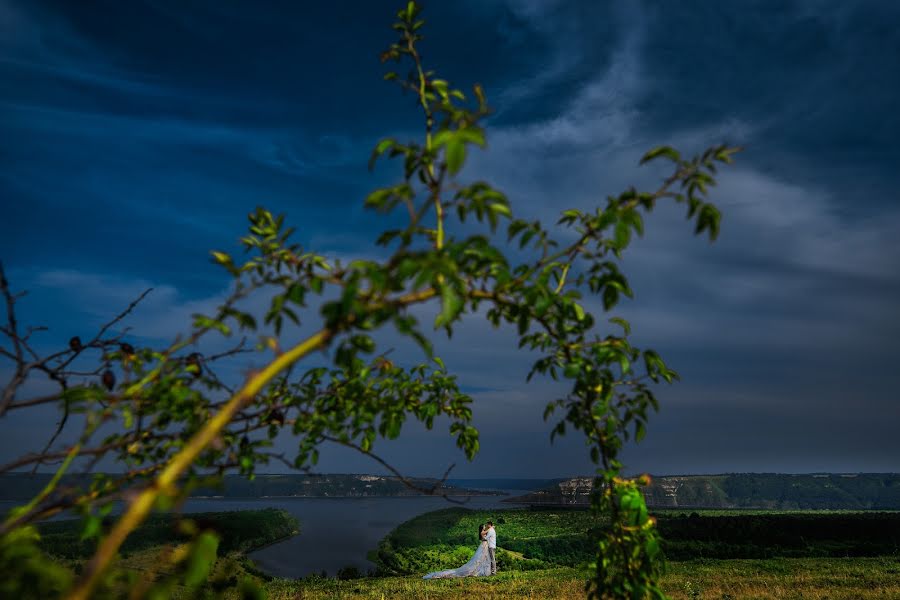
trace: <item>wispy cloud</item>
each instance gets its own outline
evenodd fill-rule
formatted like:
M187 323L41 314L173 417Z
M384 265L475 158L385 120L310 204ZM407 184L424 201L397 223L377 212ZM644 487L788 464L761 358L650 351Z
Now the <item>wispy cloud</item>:
M208 298L186 298L171 285L155 283L140 279L123 279L116 276L67 270L50 270L38 274L34 282L37 286L66 297L69 310L88 317L94 326L105 323L128 306L147 290L152 290L129 317L122 322L120 326L131 328L136 335L159 341L172 341L177 336L189 332L193 314L213 314L226 295L226 291Z
M634 320L636 342L661 349L686 380L663 394L664 409L647 452L632 455L646 468L665 463L689 471L709 467L707 446L743 469L778 463L759 439L801 430L823 458L790 464L870 464L879 447L862 436L865 419L847 421L858 452L847 444L824 448L815 438L828 439L848 409L837 396L849 387L858 414L895 415L887 403L900 385L890 359L900 327L895 308L900 299L896 156L898 86L889 81L899 15L888 5L853 8L802 3L776 9L707 7L690 11L665 3L606 4L512 0L503 7L471 11L484 35L484 66L449 62L447 70L479 75L482 66L495 75L482 83L501 111L490 124L487 151L473 153L466 175L488 180L510 195L516 215L554 223L561 209L593 209L632 184L647 190L659 184L662 168L636 166L644 151L665 142L690 153L722 141L748 146L734 167L725 168L711 198L723 208L722 237L713 246L693 236L682 207L663 205L647 221L647 239L636 240L623 261L638 298L616 311ZM208 312L227 291L203 261L210 247L233 248L244 215L259 202L287 215L310 249L347 258L372 256L373 220L357 204L373 179L363 169L375 132L408 127L379 96L361 94L377 64L348 59L367 49L318 54L320 41L332 35L327 20L278 18L221 4L195 12L150 4L134 8L145 19L172 29L164 53L143 30L125 40L50 5L4 2L0 8L0 69L14 83L0 91L0 131L13 140L0 165L0 191L9 196L0 250L30 276L42 308L63 297L59 321L101 323L150 285L157 289L128 321L137 334L168 338L184 330L192 312ZM489 329L477 315L438 350L482 404L490 473L532 448L542 403L564 388L552 383L522 383L532 357L516 351L514 331ZM540 454L544 475L583 455L583 448L568 445L562 454ZM411 361L421 356L391 333L381 341ZM427 26L451 40L456 30L436 19ZM416 437L396 455L427 443ZM415 312L428 325L435 308ZM366 22L351 30L362 35L372 27ZM788 441L771 447L798 451Z

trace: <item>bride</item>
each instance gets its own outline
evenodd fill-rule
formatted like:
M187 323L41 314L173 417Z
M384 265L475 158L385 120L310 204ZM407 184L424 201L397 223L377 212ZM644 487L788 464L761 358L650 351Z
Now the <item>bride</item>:
M422 578L424 579L451 578L459 577L480 576L489 576L491 572L490 556L488 550L488 543L486 539L486 525L483 524L479 526L478 536L480 543L478 548L470 560L459 568L429 573Z

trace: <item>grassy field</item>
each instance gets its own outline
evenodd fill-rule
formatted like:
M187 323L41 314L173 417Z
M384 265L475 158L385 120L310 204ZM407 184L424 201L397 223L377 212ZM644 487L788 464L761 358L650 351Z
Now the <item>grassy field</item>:
M393 530L373 555L383 576L351 579L313 577L297 580L271 578L257 570L243 554L247 550L296 532L298 525L289 514L273 510L193 515L202 525L218 530L222 538L221 553L204 593L207 598L237 598L236 583L248 578L259 582L270 600L370 600L564 599L584 597L585 561L590 555L588 533L597 523L587 511L517 509L482 511L453 508L421 515ZM718 511L659 511L660 528L669 533L668 548L681 558L669 561L662 585L674 600L748 600L752 599L831 600L900 599L900 513L891 513ZM163 516L152 519L127 543L121 564L147 579L163 575L161 559L176 543L170 519ZM424 572L461 565L473 552L478 524L490 519L498 526L501 571L496 577L422 581ZM76 568L86 555L74 523L58 522L42 526L43 544L65 563ZM758 552L769 542L768 552L786 552L789 556L762 558L709 558L716 553ZM684 557L688 551L705 553L706 558Z
M452 508L424 514L402 524L389 534L370 557L377 564L379 574L413 574L455 567L467 562L477 544L478 525L489 520L494 520L501 541L498 550L499 569L520 571L552 568L559 566L575 566L588 560L591 556L586 534L590 528L596 526L596 519L587 511L533 511L518 509L479 511L462 508Z
M900 598L900 558L881 558L730 560L683 561L670 563L662 587L675 600L739 600L762 599L795 600L883 600ZM431 599L435 600L508 599L556 600L584 597L582 573L570 567L535 571L499 573L496 577L424 581L419 577L387 577L344 581L314 578L301 581L274 580L265 585L270 600L323 600L328 599L357 600Z
M900 599L900 513L829 511L825 512L713 510L699 511L656 511L670 559L662 585L671 598L697 600L780 599L839 600ZM452 508L422 515L403 524L390 533L372 556L381 573L390 576L339 581L335 579L271 580L265 586L271 599L394 599L427 598L453 600L467 598L575 598L584 597L585 563L590 557L589 531L599 523L587 511L518 509L486 511ZM472 554L478 524L493 519L498 530L501 573L497 577L422 581L422 573L461 565Z
M663 548L669 560L718 559L817 558L900 556L900 512L752 512L715 510L702 512L657 511L659 529L664 539ZM465 562L474 550L478 524L492 519L497 526L499 543L498 562L503 571L519 571L578 566L591 560L593 551L589 532L600 524L588 511L515 509L484 511L451 508L419 516L399 526L384 539L371 557L378 566L378 573L386 575L408 575L455 567Z

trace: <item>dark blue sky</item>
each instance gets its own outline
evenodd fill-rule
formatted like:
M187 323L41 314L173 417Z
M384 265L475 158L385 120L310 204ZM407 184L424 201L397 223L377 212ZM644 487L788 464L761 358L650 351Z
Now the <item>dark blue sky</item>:
M663 406L644 443L626 452L627 469L664 473L743 471L900 471L900 371L896 363L900 315L900 4L892 2L509 2L426 2L425 61L459 88L482 82L497 113L490 119L488 150L471 160L467 176L486 178L508 193L518 214L550 220L563 208L594 206L631 184L650 187L662 172L636 166L642 152L664 142L692 152L721 141L747 146L713 194L724 212L720 241L712 245L692 235L680 211L664 208L648 221L647 234L623 261L638 298L618 312L634 320L636 342L657 348L683 376L683 383L660 391ZM259 204L286 215L302 243L331 256L369 256L380 223L360 206L366 191L398 175L388 167L369 174L365 165L373 143L386 134L411 135L419 123L412 98L383 82L378 53L392 38L390 24L398 3L46 2L0 0L0 255L15 286L30 290L22 315L52 327L43 339L47 347L104 320L149 285L157 289L127 324L159 342L182 330L189 314L213 306L228 284L208 261L209 249L235 249L248 212ZM476 399L476 420L483 429L481 456L455 473L462 476L555 476L590 472L584 447L575 437L550 447L541 407L561 389L546 383L524 384L530 358L516 352L512 333L488 330L477 320L441 347L446 362ZM410 432L400 441L383 447L385 456L413 475L437 475L459 457L445 433ZM40 445L56 414L6 418L0 461ZM337 451L324 453L321 471L373 471L375 463Z

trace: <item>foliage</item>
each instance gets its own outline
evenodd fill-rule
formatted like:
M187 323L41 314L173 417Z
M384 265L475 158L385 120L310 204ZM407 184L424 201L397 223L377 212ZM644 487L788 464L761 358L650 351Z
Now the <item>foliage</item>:
M0 598L39 599L58 596L69 584L71 577L70 573L39 550L38 543L40 539L36 529L32 526L18 528L0 539L0 573L16 575L14 577L6 576L0 578Z
M299 524L294 516L284 510L269 508L258 510L247 510L223 512L193 513L187 516L199 529L215 533L218 539L218 552L223 555L235 552L246 552L294 534L299 530ZM96 547L96 540L83 538L81 524L75 520L61 520L42 523L38 526L41 548L52 556L69 559L85 559L90 557ZM188 541L190 537L183 527L182 519L174 514L155 514L133 531L123 544L121 550L124 555L167 544Z
M660 540L656 528L656 519L650 516L638 486L649 484L649 478L643 477L641 481L614 480L614 484L604 487L594 505L602 508L609 508L613 526L603 527L598 533L598 559L593 564L595 575L588 585L589 589L599 597L663 598L664 594L658 584L662 569Z
M433 351L431 340L409 307L428 302L437 306L433 327L450 335L462 318L484 315L492 326L512 325L518 333L520 346L540 354L529 374L568 380L569 393L549 405L544 418L559 414L550 437L574 430L585 436L598 472L594 507L606 517L598 537L595 575L587 589L591 598L659 597L656 533L636 484L620 478L619 452L627 439L642 440L650 412L659 407L651 385L678 378L655 351L638 349L629 342L630 323L606 316L622 298L634 295L619 262L635 235L643 234L643 219L661 199L683 204L696 233L718 234L720 215L705 198L719 163L729 163L736 149L718 145L689 160L670 147L653 148L640 162L666 161L671 171L655 192L624 191L591 210L565 209L555 227L516 218L506 196L484 181L463 181L463 168L470 152L487 144L483 121L490 113L482 87L474 85L471 99L424 67L418 49L423 25L418 4L410 2L397 13L396 38L381 59L407 64L408 76L393 71L384 76L415 96L425 124L421 140L383 139L371 157L400 159L402 180L370 193L364 205L382 214L405 208L408 225L383 232L378 241L390 255L383 261L332 262L291 242L292 229L263 207L250 214L249 234L240 239L248 258L240 260L218 250L211 256L233 279L233 291L213 315L196 315L190 333L166 348L135 347L109 331L134 305L85 342L76 335L63 350L41 358L31 347L32 329L20 331L13 310L17 297L2 278L9 318L4 332L12 347L2 355L13 362L13 377L0 398L0 414L54 402L63 412L60 428L43 451L0 467L0 472L62 461L56 478L0 526L3 547L15 548L27 526L73 506L84 516L84 537L99 537L99 547L66 597L85 600L129 586L135 596L160 597L180 582L193 589L211 568L218 542L215 534L184 523L191 542L169 558L173 574L155 582L131 578L111 567L128 536L156 509L166 509L206 478L232 471L251 477L258 467L275 459L302 470L316 465L320 444L330 441L378 458L373 452L378 440L396 438L409 418L430 428L444 421L467 459L479 450L478 432L472 425L471 401ZM221 381L214 370L218 361L248 351L241 343L222 355L203 356L195 346L202 338L239 333L258 335L256 350L269 361L234 389ZM61 475L78 459L113 458L127 470L115 476L97 474L87 487L61 489ZM378 345L377 333L388 326L420 345L426 361L417 365L396 365ZM37 374L59 384L59 393L22 400L15 395L23 383ZM51 447L71 414L82 427L76 443L59 451ZM284 431L295 435L297 452L289 458L271 450L274 438ZM301 323L319 323L307 338L286 348L283 333ZM293 373L297 362L324 349L327 365ZM117 498L126 499L126 509L107 531L100 525ZM243 300L252 295L269 299L264 315L249 313ZM8 577L24 583L31 562L8 563ZM69 585L61 576L55 590Z
M591 557L591 547L586 543L588 530L598 524L597 516L583 511L557 512L515 510L493 511L453 508L426 513L400 525L381 541L378 548L371 556L381 574L416 574L456 567L468 561L478 544L476 533L480 524L492 519L498 526L498 565L500 570L533 570L562 565L571 566L587 562Z
M646 504L656 510L675 507L695 509L732 508L774 510L900 510L900 474L871 474L813 474L809 475L751 474L668 476L654 477L651 483L643 488ZM550 481L546 487L516 498L514 503L532 506L584 506L590 504L592 489L591 480L586 478Z
M900 556L900 513L779 513L745 514L735 512L721 515L679 514L664 514L659 516L659 530L665 540L662 545L667 558L674 560L702 558L838 557L847 556Z
M734 474L726 477L722 483L723 490L737 506L770 506L785 509L818 509L839 507L853 509L900 509L900 477L896 474L862 474L842 475L828 474L806 475L758 474Z
M695 512L664 510L654 512L662 539L660 550L668 560L828 557L900 556L900 512L789 512L722 510ZM510 509L489 511L454 508L422 514L400 525L385 537L371 557L381 574L408 575L456 567L467 561L476 547L473 533L479 524L489 520L500 523L498 545L506 560L503 569L519 571L560 567L577 567L587 565L594 556L593 538L605 531L603 518L592 511L572 509Z

